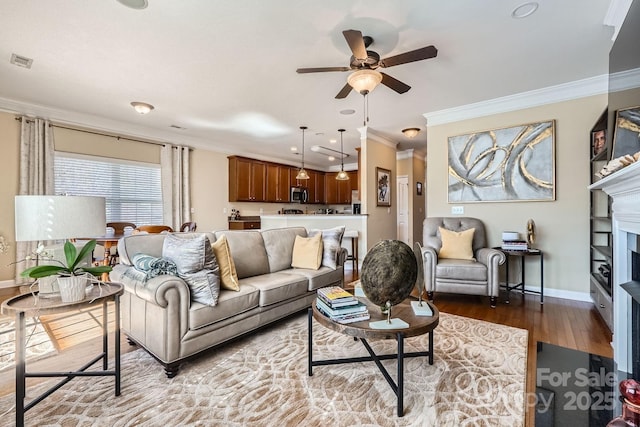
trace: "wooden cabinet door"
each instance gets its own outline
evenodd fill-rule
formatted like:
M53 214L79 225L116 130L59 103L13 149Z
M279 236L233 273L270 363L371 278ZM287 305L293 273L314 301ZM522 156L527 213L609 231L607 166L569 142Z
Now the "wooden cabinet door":
M279 189L278 185L279 181L279 171L280 167L275 164L266 164L266 177L265 202L278 202L278 193Z
M336 203L343 204L350 204L351 200L351 179L347 180L336 180L337 184L338 202Z
M251 190L252 194L251 197L251 201L258 201L262 202L265 201L265 192L266 170L266 164L263 162L251 161Z
M278 166L278 172L277 197L278 202L290 202L290 168L287 166Z
M252 163L249 159L234 158L230 160L230 179L229 183L230 189L229 195L230 197L230 201L252 201L252 184L251 180L252 168Z
M315 186L315 196L314 203L321 204L325 204L325 173L318 172L316 177Z
M339 204L338 187L338 181L334 178L336 178L336 173L331 172L327 172L325 175L325 204Z

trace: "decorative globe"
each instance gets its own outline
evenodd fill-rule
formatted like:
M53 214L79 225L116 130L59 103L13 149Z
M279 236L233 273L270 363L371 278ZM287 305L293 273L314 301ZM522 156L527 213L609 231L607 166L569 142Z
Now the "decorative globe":
M380 306L385 306L388 301L392 306L400 303L409 296L416 282L418 271L418 267L415 255L411 248L406 243L396 240L383 240L374 245L366 255L363 262L360 279L363 291L370 301Z

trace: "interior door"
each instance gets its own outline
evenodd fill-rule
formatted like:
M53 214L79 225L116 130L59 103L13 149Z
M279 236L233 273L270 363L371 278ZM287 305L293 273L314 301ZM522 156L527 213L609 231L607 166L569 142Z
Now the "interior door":
M405 242L412 248L412 244L409 232L409 193L408 176L399 176L397 179L397 232L398 240Z

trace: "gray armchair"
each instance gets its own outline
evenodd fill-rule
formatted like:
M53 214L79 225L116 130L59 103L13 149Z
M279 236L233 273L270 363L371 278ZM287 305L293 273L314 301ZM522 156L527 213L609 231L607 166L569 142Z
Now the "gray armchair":
M432 217L424 219L423 228L423 245L422 252L425 288L429 300L433 300L435 292L457 293L489 296L491 307L495 307L499 293L499 266L505 262L505 254L501 251L487 247L484 223L479 219L467 217ZM474 260L448 258L444 259L438 257L442 244L439 227L458 232L475 228L472 243L472 247Z

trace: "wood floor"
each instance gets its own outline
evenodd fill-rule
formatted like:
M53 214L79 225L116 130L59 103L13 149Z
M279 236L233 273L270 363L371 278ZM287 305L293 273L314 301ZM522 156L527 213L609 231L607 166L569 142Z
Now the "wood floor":
M527 393L535 393L536 353L536 343L540 341L612 358L611 333L600 318L592 304L549 297L545 297L545 304L541 306L537 295L521 295L512 291L509 305L503 303L504 298L500 299L498 306L494 309L490 308L488 297L481 297L440 294L436 296L435 303L440 311L529 330L527 373ZM28 364L28 370L57 370L76 369L79 362L90 359L101 350L101 327L102 309L97 309L66 313L61 315L42 317L42 321L59 350L58 354L39 361ZM15 379L13 370L0 373L0 396L15 393ZM129 345L125 339L121 339L122 352L132 351L138 348ZM346 283L357 279L357 275L348 269L345 274ZM534 415L532 410L527 410L527 426L533 426ZM112 349L113 338L111 333L109 338ZM113 319L111 306L109 319ZM34 384L37 380L31 379L29 384Z

